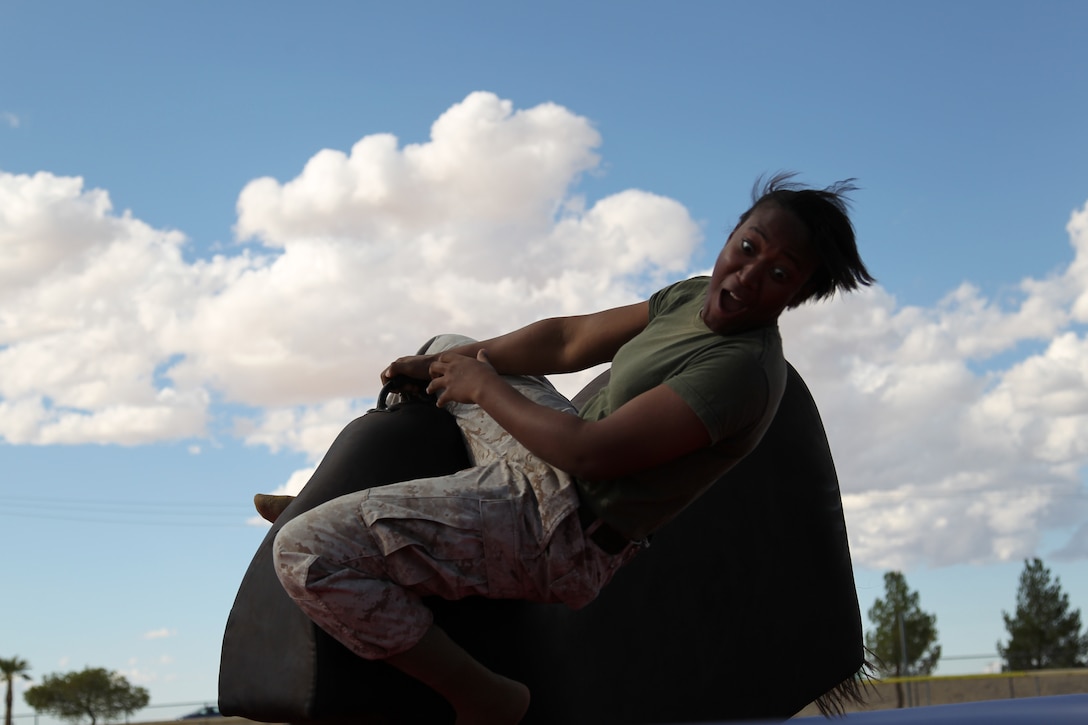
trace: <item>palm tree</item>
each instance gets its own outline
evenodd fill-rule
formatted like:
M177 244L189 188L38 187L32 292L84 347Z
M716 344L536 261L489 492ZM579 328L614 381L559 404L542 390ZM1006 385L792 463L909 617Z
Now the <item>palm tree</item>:
M30 670L29 662L18 657L13 657L8 659L0 658L0 672L6 684L4 725L12 725L13 685L14 680L18 675L29 681L30 677L26 674Z

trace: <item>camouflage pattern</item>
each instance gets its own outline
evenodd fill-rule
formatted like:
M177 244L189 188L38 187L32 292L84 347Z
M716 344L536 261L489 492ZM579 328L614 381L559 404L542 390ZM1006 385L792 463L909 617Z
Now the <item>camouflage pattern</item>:
M578 494L571 477L532 455L475 405L451 404L446 407L457 418L475 466L448 476L414 480L362 491L330 501L288 522L275 538L274 557L277 573L287 592L318 625L360 657L379 660L414 646L432 624L432 615L420 598L433 595L456 600L471 595L562 603L577 609L589 603L623 563L639 549L634 545L612 557L585 537L578 516ZM534 378L508 378L512 385L537 402L574 413L573 406L545 381ZM466 339L442 335L432 347L458 345Z

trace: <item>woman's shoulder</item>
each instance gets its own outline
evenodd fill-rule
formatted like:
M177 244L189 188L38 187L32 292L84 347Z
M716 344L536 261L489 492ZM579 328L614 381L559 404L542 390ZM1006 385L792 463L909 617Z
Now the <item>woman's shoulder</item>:
M681 306L695 299L700 299L705 295L710 279L704 275L679 281L661 289L652 296L650 301L652 313L655 314Z

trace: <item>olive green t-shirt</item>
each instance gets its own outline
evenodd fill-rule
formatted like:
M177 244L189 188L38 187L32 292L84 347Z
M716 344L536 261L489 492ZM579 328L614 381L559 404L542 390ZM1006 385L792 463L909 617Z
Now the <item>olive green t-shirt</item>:
M582 502L612 527L633 539L640 539L670 520L757 445L776 412L785 387L786 367L778 328L771 326L731 335L719 335L706 327L699 315L709 284L709 277L700 277L679 282L654 294L650 300L650 321L644 330L620 349L613 360L608 384L588 401L579 413L584 420L600 420L641 393L661 384L669 385L693 410L709 431L712 445L662 465L616 479L601 481L576 480Z

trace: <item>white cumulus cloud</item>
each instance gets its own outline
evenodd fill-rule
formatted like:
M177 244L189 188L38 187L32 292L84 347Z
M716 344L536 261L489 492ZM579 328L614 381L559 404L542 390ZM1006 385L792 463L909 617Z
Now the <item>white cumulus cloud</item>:
M0 346L0 436L13 443L60 444L103 442L137 444L203 433L209 396L202 382L182 389L162 377L174 357L185 355L185 342L192 329L187 312L201 295L213 294L250 262L248 255L191 264L181 260L182 233L157 230L125 213L115 214L106 191L84 189L82 179L41 173L31 176L0 173Z
M1088 555L1082 523L1088 516L1088 499L1083 478L1088 460L1088 340L1074 310L1088 289L1086 231L1088 213L1076 211L1067 227L1075 259L1064 271L1044 280L1026 279L1020 284L1021 298L1006 306L985 298L972 286L961 287L932 309L902 307L880 288L821 306L803 307L782 317L788 355L811 387L822 412L840 475L855 561L876 568L904 568L921 562L932 565L1017 559L1036 554L1046 531L1065 531L1069 543L1054 554L1066 559ZM1011 363L998 364L996 354L1031 348Z
M178 231L154 229L127 212L116 214L106 190L86 188L78 177L0 174L0 428L0 436L12 443L147 442L204 435L213 396L266 409L267 431L245 434L272 446L280 410L312 420L330 402L355 410L351 398L372 397L381 367L438 331L458 330L484 337L546 315L579 312L634 300L684 268L702 233L679 203L647 192L629 189L588 207L573 191L580 175L597 167L600 136L587 120L551 103L520 111L490 93L474 93L440 116L428 142L400 147L392 135L365 136L349 152L320 151L293 180L257 179L242 190L238 200L240 237L259 239L269 250L186 262L180 253L187 240ZM291 444L316 452L316 440L328 442L327 430L319 436L295 431ZM325 428L344 422L326 415Z
M221 403L236 403L232 434L248 444L304 452L315 465L342 425L371 405L382 367L438 332L455 331L483 338L546 316L586 312L639 300L669 281L689 276L703 232L680 202L632 188L591 202L578 193L579 178L598 169L600 136L589 120L553 103L522 109L490 93L473 93L439 116L425 142L403 145L391 134L366 135L347 150L327 149L301 160L294 179L254 179L238 193L236 233L241 244L230 253L187 262L182 232L154 228L126 212L116 213L106 190L86 188L79 177L0 174L0 438L11 444L140 443L206 436L209 422L227 414ZM856 563L874 567L1008 560L1034 554L1046 532L1066 536L1055 556L1088 557L1084 476L1088 453L1088 205L1073 213L1066 228L1074 255L1068 266L1046 278L1021 280L1015 300L992 300L967 283L930 308L903 306L882 287L785 314L782 324L788 355L814 392L839 469ZM313 470L308 466L278 490L296 493ZM589 377L584 375L563 384L571 394Z
M146 640L150 640L168 638L176 635L176 631L168 628L161 628L153 630L144 633L142 638Z

